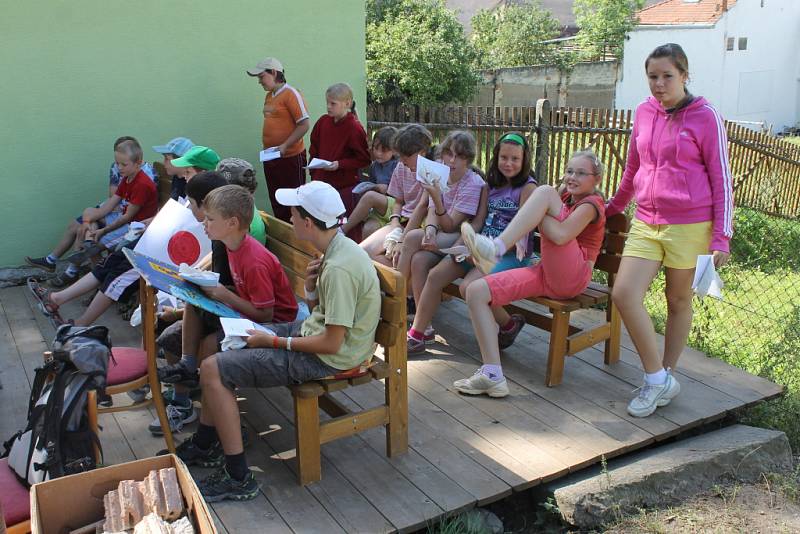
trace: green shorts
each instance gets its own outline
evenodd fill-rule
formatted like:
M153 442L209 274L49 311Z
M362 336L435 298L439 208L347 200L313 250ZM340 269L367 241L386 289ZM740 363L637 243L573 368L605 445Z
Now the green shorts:
M368 217L369 218L376 220L380 223L381 226L384 226L390 222L390 217L392 213L395 203L395 198L387 195L387 205L386 209L384 213L379 213L372 209Z

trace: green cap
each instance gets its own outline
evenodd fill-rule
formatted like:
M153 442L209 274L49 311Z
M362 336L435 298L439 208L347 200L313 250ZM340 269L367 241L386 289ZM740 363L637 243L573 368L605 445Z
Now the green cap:
M185 153L182 157L172 160L171 164L176 167L197 167L206 170L214 170L221 159L217 153L210 148L196 145Z

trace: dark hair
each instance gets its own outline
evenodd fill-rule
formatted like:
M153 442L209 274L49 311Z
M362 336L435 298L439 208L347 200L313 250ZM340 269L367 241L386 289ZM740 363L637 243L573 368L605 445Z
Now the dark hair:
M397 128L390 126L384 126L375 132L372 139L372 146L374 147L376 143L380 144L383 148L392 150L393 144L393 140L397 133Z
M422 125L413 123L400 128L394 138L392 147L395 151L404 156L411 156L430 149L433 137L429 130Z
M523 150L523 157L522 166L518 174L511 178L510 183L512 188L520 187L526 183L531 173L531 153L527 138L523 133L511 131L503 135L493 148L491 163L487 171L487 182L490 188L499 188L505 186L509 181L499 170L499 153L502 145L507 144L517 146L521 146ZM522 138L524 144L520 145L517 141L509 138L509 136L517 136Z
M198 207L201 207L206 196L213 190L229 184L221 173L214 171L203 171L196 175L186 183L186 196L194 200Z
M310 219L317 227L324 231L330 230L338 227L338 224L330 228L327 227L326 223L318 219L312 215L306 210L301 206L292 206L297 209L299 213L302 218Z
M120 144L126 141L130 141L136 144L137 145L139 145L139 142L134 137L128 136L122 136L118 138L115 141L113 146L115 150Z
M274 74L275 78L275 81L279 83L286 83L286 80L284 72L270 69L270 71Z
M676 69L682 74L689 75L689 68L687 56L681 46L675 43L668 43L657 47L649 54L645 61L645 70L647 70L650 60L660 58L668 58Z

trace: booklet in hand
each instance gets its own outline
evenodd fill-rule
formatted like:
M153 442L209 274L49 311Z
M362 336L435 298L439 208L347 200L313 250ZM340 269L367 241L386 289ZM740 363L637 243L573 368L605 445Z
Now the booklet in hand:
M325 169L331 167L333 164L333 162L326 160L318 158L312 158L311 162L304 168L311 169Z
M712 255L698 255L692 288L696 294L702 298L707 295L722 300L721 290L724 285L716 271L714 264Z
M416 176L416 180L424 184L432 186L438 184L440 191L444 193L449 190L448 182L449 178L450 168L442 163L430 160L422 156L418 156L417 161Z
M261 162L266 162L280 158L281 154L277 146L275 147L270 147L263 150L259 152L259 158Z

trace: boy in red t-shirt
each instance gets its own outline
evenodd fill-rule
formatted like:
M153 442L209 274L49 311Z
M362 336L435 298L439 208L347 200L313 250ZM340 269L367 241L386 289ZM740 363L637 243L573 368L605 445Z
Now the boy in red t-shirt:
M114 194L99 206L85 209L80 221L82 227L79 231L79 235L85 235L86 239L97 243L98 248L90 247L92 253L74 254L68 258L70 262L64 274L66 281L70 283L76 280L80 263L100 250L114 247L128 231L128 224L133 221L142 221L153 217L158 209L158 193L155 183L142 169L143 155L141 147L135 140L124 140L115 147L114 157L121 176L121 180ZM41 267L42 262L32 262L30 258L26 258L27 262ZM122 210L116 210L117 206L121 206Z
M229 264L236 291L232 291L221 285L202 288L208 296L227 305L256 323L286 322L295 321L298 307L287 277L277 258L248 233L254 209L252 196L243 186L229 185L212 190L204 199L203 206L205 217L204 226L210 239L223 242L227 250ZM183 355L178 363L160 368L158 373L161 381L165 383L193 382L198 380L197 366L204 357L220 351L220 343L224 336L218 321L212 323L204 319L195 307L187 304L183 315L182 346Z
M330 183L339 193L346 208L346 215L350 215L355 205L352 189L360 182L359 169L368 167L371 162L365 130L357 118L354 109L352 88L346 83L338 83L329 87L326 92L327 114L320 117L314 126L310 138L311 143L309 153L312 158L318 158L331 162L327 167L310 170L311 179Z

